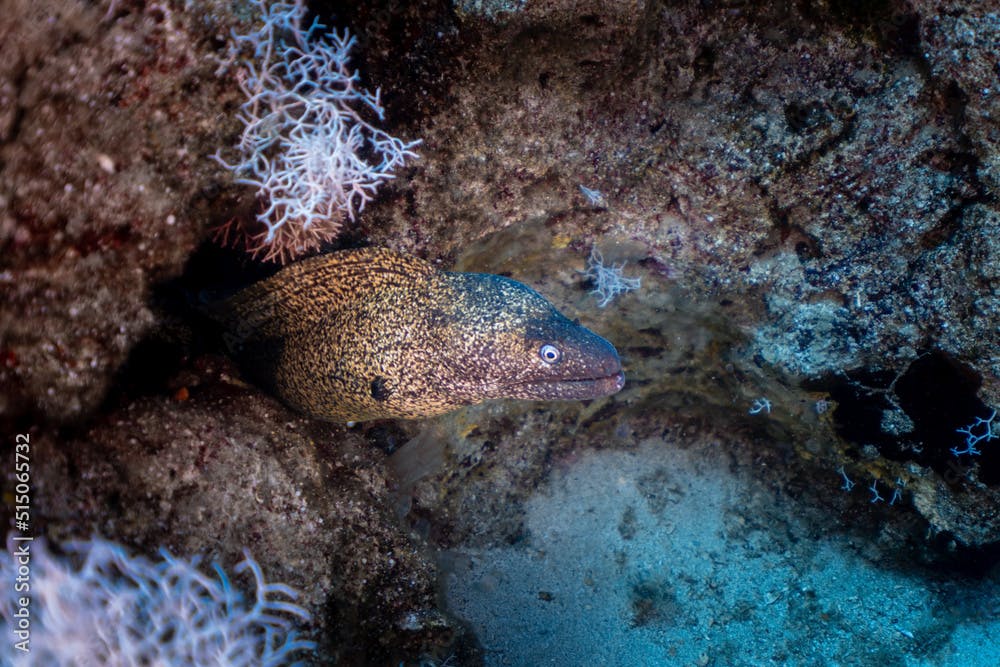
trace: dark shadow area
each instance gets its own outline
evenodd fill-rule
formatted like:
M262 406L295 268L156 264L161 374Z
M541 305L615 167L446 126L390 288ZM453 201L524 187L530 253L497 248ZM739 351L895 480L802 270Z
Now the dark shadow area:
M240 248L224 247L213 241L206 241L189 258L182 275L153 287L150 305L157 318L157 325L131 351L128 358L118 371L101 412L123 406L139 397L174 392L179 388L171 385L171 379L191 364L199 364L199 358L205 355L226 355L222 327L207 314L208 307L233 295L248 286L273 275L282 268L278 263L257 261ZM359 247L364 244L358 234L348 234L339 245L326 244L320 249L321 253L349 247ZM194 374L201 374L205 368L190 368ZM217 366L201 362L200 366Z
M1000 439L979 442L978 454L967 452L966 435L957 430L972 427L972 433L985 433L986 426L976 420L988 420L994 411L977 397L982 380L975 371L943 351L935 350L921 355L899 376L891 371L857 371L837 376L815 384L812 388L828 391L837 404L834 419L838 434L860 447L871 445L876 447L881 455L896 461L912 461L932 468L951 483L958 483L965 475L956 473L956 469L966 472L975 465L977 480L991 487L1000 483ZM1000 430L1000 425L993 425L993 431Z

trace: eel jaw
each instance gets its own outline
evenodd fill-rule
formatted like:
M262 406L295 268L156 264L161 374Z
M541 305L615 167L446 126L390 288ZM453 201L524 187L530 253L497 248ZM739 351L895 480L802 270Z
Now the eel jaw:
M584 400L597 398L614 394L623 388L625 381L624 373L620 369L613 374L599 377L552 379L548 380L542 380L519 383L509 387L507 396L511 398L541 400Z

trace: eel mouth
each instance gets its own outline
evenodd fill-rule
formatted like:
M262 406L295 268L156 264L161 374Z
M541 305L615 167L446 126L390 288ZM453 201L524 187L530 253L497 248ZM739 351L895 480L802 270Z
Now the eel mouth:
M512 386L514 397L539 400L583 400L597 398L614 394L621 390L625 383L625 377L623 372L619 370L615 373L607 376L580 378L557 379L544 381L525 382Z

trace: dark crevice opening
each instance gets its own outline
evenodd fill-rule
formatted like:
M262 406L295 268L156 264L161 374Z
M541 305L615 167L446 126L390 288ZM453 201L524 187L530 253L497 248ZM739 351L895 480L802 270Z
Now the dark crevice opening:
M994 411L977 397L982 380L975 370L943 351L935 350L921 355L901 373L884 370L850 372L817 383L813 388L827 391L837 404L833 417L838 434L859 447L853 454L860 455L860 447L875 446L881 456L896 461L911 461L936 471L950 484L958 484L971 472L981 482L989 486L1000 484L1000 439L979 443L980 455L963 453L966 447L966 436L957 430L975 423L977 419L988 419ZM1000 431L1000 415L993 430Z

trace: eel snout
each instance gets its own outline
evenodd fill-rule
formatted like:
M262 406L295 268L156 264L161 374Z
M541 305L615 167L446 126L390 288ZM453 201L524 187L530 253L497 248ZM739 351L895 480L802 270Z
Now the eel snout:
M518 384L512 391L521 397L548 400L582 400L598 398L616 393L624 387L625 379L619 355L610 342L582 328L576 332L576 345L571 345L560 365L554 369L550 377L535 377Z

